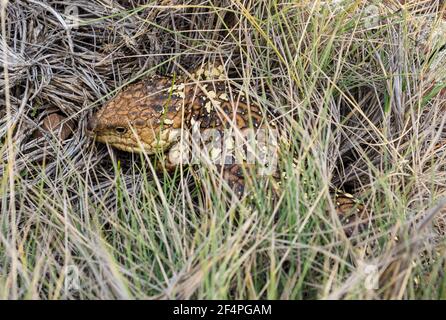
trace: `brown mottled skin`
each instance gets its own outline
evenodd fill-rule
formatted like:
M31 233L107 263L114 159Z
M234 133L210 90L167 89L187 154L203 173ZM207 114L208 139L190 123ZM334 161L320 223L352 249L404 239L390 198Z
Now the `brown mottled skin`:
M88 125L88 130L94 134L97 141L109 144L118 149L130 152L145 152L150 155L160 152L168 152L173 149L180 139L182 130L190 130L192 125L198 125L200 132L210 128L219 130L223 136L223 130L228 129L235 125L237 129L242 131L251 127L257 128L262 127L266 124L261 109L253 105L248 106L245 97L241 95L236 96L232 104L226 89L225 81L215 81L223 76L222 67L215 67L207 64L205 67L196 71L193 75L194 80L200 81L199 85L192 80L187 82L181 79L174 84L170 78L156 76L131 85L121 92L93 116ZM242 194L244 190L243 171L240 165L233 164L221 166L217 165L218 170L222 169L222 175L236 193Z
M229 88L225 78L222 66L205 65L204 67L196 70L189 79L180 78L175 84L171 78L155 76L130 85L107 103L92 117L88 124L88 131L95 136L97 141L109 144L118 149L130 152L144 152L150 155L157 153L167 153L166 162L169 161L172 150L176 149L182 132L190 131L192 126L198 126L201 132L207 129L216 129L220 131L231 128L242 131L251 128L274 128L274 122L270 115L263 112L261 108L253 104L248 104L244 95L233 88ZM346 233L351 235L358 224L357 216L364 218L365 209L350 194L338 194L334 197L337 210L341 217L342 221L348 225ZM244 192L245 186L243 168L244 164L225 164L216 166L223 178L234 192L239 196ZM166 163L166 167L171 167L171 163Z

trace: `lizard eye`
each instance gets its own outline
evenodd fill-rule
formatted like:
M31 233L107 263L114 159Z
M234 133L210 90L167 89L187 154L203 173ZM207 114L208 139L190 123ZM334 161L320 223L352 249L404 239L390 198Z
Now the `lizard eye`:
M127 130L126 128L122 127L116 127L115 130L116 133L120 134L124 134Z

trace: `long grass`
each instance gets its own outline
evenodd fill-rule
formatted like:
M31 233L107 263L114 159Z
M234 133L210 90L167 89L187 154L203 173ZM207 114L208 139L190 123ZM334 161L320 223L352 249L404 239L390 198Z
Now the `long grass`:
M181 1L70 1L16 0L2 3L1 27L0 128L0 299L126 299L130 298L267 299L446 299L445 209L441 209L446 195L445 66L445 8L441 1L351 1L313 1L246 0ZM249 99L274 115L286 137L280 141L279 167L282 177L279 195L268 177L255 178L250 196L236 201L223 191L217 175L203 165L204 174L197 178L193 168L184 167L171 174L155 171L159 157L121 153L94 142L85 132L87 118L118 90L135 79L156 74L180 74L202 61L222 60L233 87L245 92ZM363 231L347 238L330 193L336 189L355 194L372 215ZM74 131L66 140L43 127L43 122L50 113L58 113L74 126ZM78 10L78 21L66 15Z

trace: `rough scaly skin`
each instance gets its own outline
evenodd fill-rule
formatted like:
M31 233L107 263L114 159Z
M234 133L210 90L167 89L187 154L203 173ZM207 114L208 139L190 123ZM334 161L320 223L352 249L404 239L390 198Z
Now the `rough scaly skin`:
M157 153L167 153L168 167L177 162L178 152L181 147L179 141L184 132L189 132L193 127L201 133L208 129L217 130L221 137L225 136L225 130L236 130L242 132L251 129L266 128L268 116L263 114L260 108L252 104L248 104L243 94L239 92L230 99L227 83L223 80L223 66L206 65L193 73L192 80L181 79L175 83L169 78L156 76L131 85L121 92L93 116L89 123L88 128L95 136L97 141L109 144L118 149L130 152L145 152L150 155ZM217 165L217 170L222 170L222 176L236 193L242 195L244 188L242 164L234 160L231 164Z
M177 160L179 148L181 150L180 138L184 132L190 132L193 127L202 133L208 129L214 129L224 135L223 131L229 129L243 131L250 129L275 128L271 115L263 113L261 108L253 104L248 104L243 93L229 87L225 79L223 67L209 64L195 71L190 78L174 82L171 78L155 76L136 83L129 86L99 110L89 122L88 129L95 137L97 141L109 144L118 149L130 152L145 152L150 155L158 152L167 154L166 161L166 167L170 167ZM361 219L365 219L366 211L362 205L349 194L341 193L334 196L337 212L341 217L341 221L348 226L345 230L348 236L353 234ZM234 164L215 165L222 174L222 177L239 196L244 192L245 182L242 168L244 164L239 162Z

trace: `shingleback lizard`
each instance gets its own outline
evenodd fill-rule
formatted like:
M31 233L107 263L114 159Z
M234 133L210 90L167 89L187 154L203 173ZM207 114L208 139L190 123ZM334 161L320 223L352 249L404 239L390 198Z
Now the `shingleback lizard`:
M179 151L184 149L181 142L186 132L197 131L201 134L210 129L217 131L217 136L223 137L230 130L240 132L251 130L258 131L262 129L275 130L273 116L254 104L248 102L244 94L229 84L225 77L223 65L206 64L187 77L180 78L176 81L168 77L154 76L130 85L119 93L99 110L88 122L87 130L99 142L106 143L118 149L129 152L144 152L149 155L163 153L167 168L173 168L177 165L185 162ZM352 234L360 221L365 218L366 210L352 195L340 192L334 196L337 212L348 236ZM244 168L247 163L233 159L232 163L223 162L215 166L234 193L241 197L245 190ZM205 141L206 146L210 141Z

